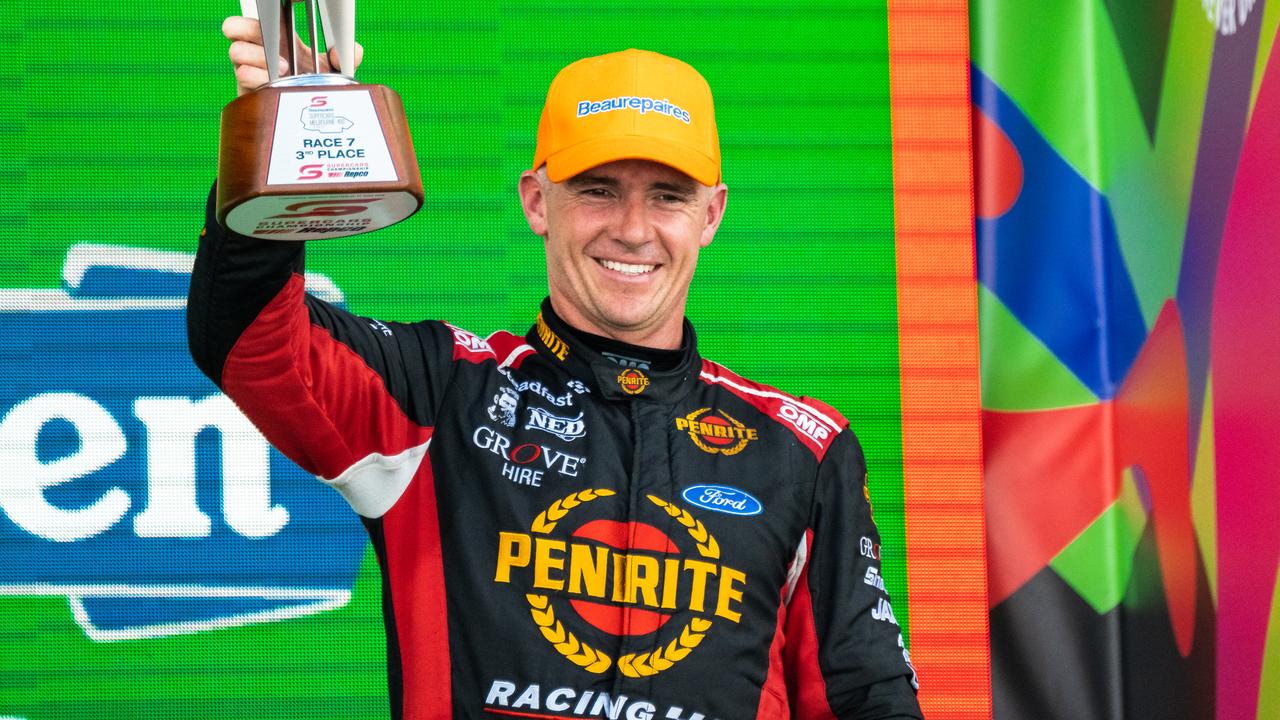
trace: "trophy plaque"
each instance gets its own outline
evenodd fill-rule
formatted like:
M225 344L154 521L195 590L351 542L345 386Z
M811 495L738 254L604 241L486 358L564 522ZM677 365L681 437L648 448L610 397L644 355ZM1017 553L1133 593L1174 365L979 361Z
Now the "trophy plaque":
M219 223L237 233L251 237L292 241L345 236L377 230L405 219L420 208L425 197L400 96L386 86L357 83L348 68L354 68L354 0L259 0L241 1L245 10L256 10L267 55L280 48L291 72L281 75L275 58L267 62L269 82L226 105L221 117L216 214ZM318 69L322 52L316 17L323 23L325 41L334 44L342 73L301 73L294 41L294 1L305 3L312 67Z

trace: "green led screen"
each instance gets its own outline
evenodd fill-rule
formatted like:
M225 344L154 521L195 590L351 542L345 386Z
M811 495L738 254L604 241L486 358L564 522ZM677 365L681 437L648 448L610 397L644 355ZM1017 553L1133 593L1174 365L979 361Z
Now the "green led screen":
M153 717L378 718L388 714L377 566L355 516L319 482L289 505L295 555L330 537L343 537L350 583L319 588L288 579L311 571L241 545L210 546L230 525L221 493L243 468L212 432L195 433L194 501L212 523L207 539L140 536L156 486L145 479L148 460L167 441L165 417L217 392L190 365L181 326L182 265L195 247L216 165L219 111L236 93L219 25L236 3L90 4L33 0L10 7L0 39L10 52L0 72L0 338L0 491L0 609L0 716L36 719ZM883 2L848 0L800 7L790 3L359 3L356 38L367 48L359 79L392 87L404 100L426 191L425 208L406 222L376 233L308 245L308 270L326 276L349 310L387 320L444 319L484 336L497 329L525 332L546 289L540 241L529 232L515 198L516 178L530 164L541 99L554 72L574 59L634 46L679 57L702 71L714 90L729 200L726 220L700 262L688 309L705 355L752 379L825 401L849 417L868 455L873 505L883 540L885 576L905 630L906 617L886 10ZM78 530L41 525L14 494L34 481L22 473L70 458L98 458L43 495ZM88 286L103 266L126 273L111 287ZM95 519L86 512L114 501L117 516Z

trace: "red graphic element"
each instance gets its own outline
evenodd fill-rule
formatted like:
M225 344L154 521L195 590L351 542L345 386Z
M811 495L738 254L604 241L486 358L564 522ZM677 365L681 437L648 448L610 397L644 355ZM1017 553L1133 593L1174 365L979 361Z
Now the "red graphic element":
M1176 643L1184 656L1189 653L1194 627L1198 557L1190 513L1187 378L1182 329L1175 304L1167 301L1114 401L1073 408L1026 412L984 411L985 448L1021 447L1020 453L999 452L986 454L989 579L989 603L995 607L1046 565L1117 498L1123 469L1133 466L1140 468L1150 487L1153 519L1161 571Z
M737 441L737 438L731 437L720 437L699 433L699 437L705 442L709 444L722 446L731 444ZM719 416L708 413L696 420L701 423L725 427L732 427L729 422Z
M1280 385L1275 379L1280 349L1280 288L1275 269L1280 268L1280 244L1275 241L1280 221L1280 185L1275 176L1280 164L1280 44L1271 52L1241 153L1220 252L1214 291L1211 343L1218 527L1217 708L1219 718L1256 718L1262 678L1263 655L1280 551L1280 525L1276 518L1280 497L1277 469L1280 465Z
M298 180L310 180L317 179L323 176L323 164L307 164L299 167L299 171Z
M748 380L719 364L704 358L700 379L706 383L720 386L773 419L792 433L821 460L830 445L843 429L848 426L848 421L836 410L816 399L795 397L770 386ZM805 432L796 422L788 421L785 416L787 406L801 410L813 423L812 432Z
M522 465L532 462L540 457L542 453L541 447L531 443L526 443L512 448L509 455L509 459L514 463Z
M1115 500L1119 485L1111 478L1104 442L1112 433L1112 410L1108 402L1079 407L1025 412L983 411L983 421L989 587L989 603L993 608L1024 584ZM1019 447L1016 454L994 449Z
M595 520L584 525L573 532L573 536L597 541L622 551L642 550L679 556L680 550L665 533L650 525L636 522L623 522L608 520ZM584 620L601 631L614 635L641 635L654 632L670 620L670 615L645 609L576 599L570 601L571 606Z
M1190 481L1188 403L1188 380L1181 322L1174 300L1167 300L1115 399L1117 467L1114 474L1117 484L1123 468L1133 466L1141 468L1150 488L1152 506L1151 511L1164 589L1176 644L1183 658L1189 654L1194 631L1198 558L1190 508Z
M976 216L981 219L994 219L1005 213L1013 206L1021 192L1024 176L1022 161L1015 147L1003 130L977 107L972 107L974 153L974 169L976 193L975 202Z
M331 217L357 214L368 210L368 205L382 198L367 198L365 199L342 199L305 201L288 205L285 209L295 214L282 214L270 216L271 219L284 218Z
M309 107L322 107L327 105L327 96L315 96L310 99Z

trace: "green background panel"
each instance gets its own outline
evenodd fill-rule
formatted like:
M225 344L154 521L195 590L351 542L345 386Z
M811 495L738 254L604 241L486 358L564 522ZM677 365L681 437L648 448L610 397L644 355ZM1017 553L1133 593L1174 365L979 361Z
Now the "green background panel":
M527 327L546 288L541 242L529 233L515 199L516 178L531 160L537 120L546 86L558 68L580 57L636 46L669 53L698 67L714 89L730 206L721 231L702 257L688 310L706 355L753 379L831 403L850 419L868 455L873 503L883 539L885 575L900 621L907 625L886 16L883 0L848 0L800 7L781 2L717 3L701 0L677 3L360 3L356 34L367 50L359 78L393 87L404 99L427 194L423 212L390 230L308 246L308 268L333 278L354 312L389 319L442 318L478 333ZM11 60L0 65L0 186L0 288L58 288L67 247L84 242L193 252L215 166L219 112L236 92L219 23L236 5L159 0L144 7L33 0L13 7L0 35ZM64 597L0 597L0 713L33 718L234 717L385 717L383 642L376 567L368 555L350 605L308 618L158 639L94 643L75 625Z

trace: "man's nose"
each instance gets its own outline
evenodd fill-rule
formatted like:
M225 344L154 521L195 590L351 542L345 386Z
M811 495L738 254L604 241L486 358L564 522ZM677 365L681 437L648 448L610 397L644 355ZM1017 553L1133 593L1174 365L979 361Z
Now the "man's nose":
M618 224L616 236L621 242L629 246L636 247L649 242L652 238L652 228L649 217L649 209L643 197L631 197L624 200L619 211Z

